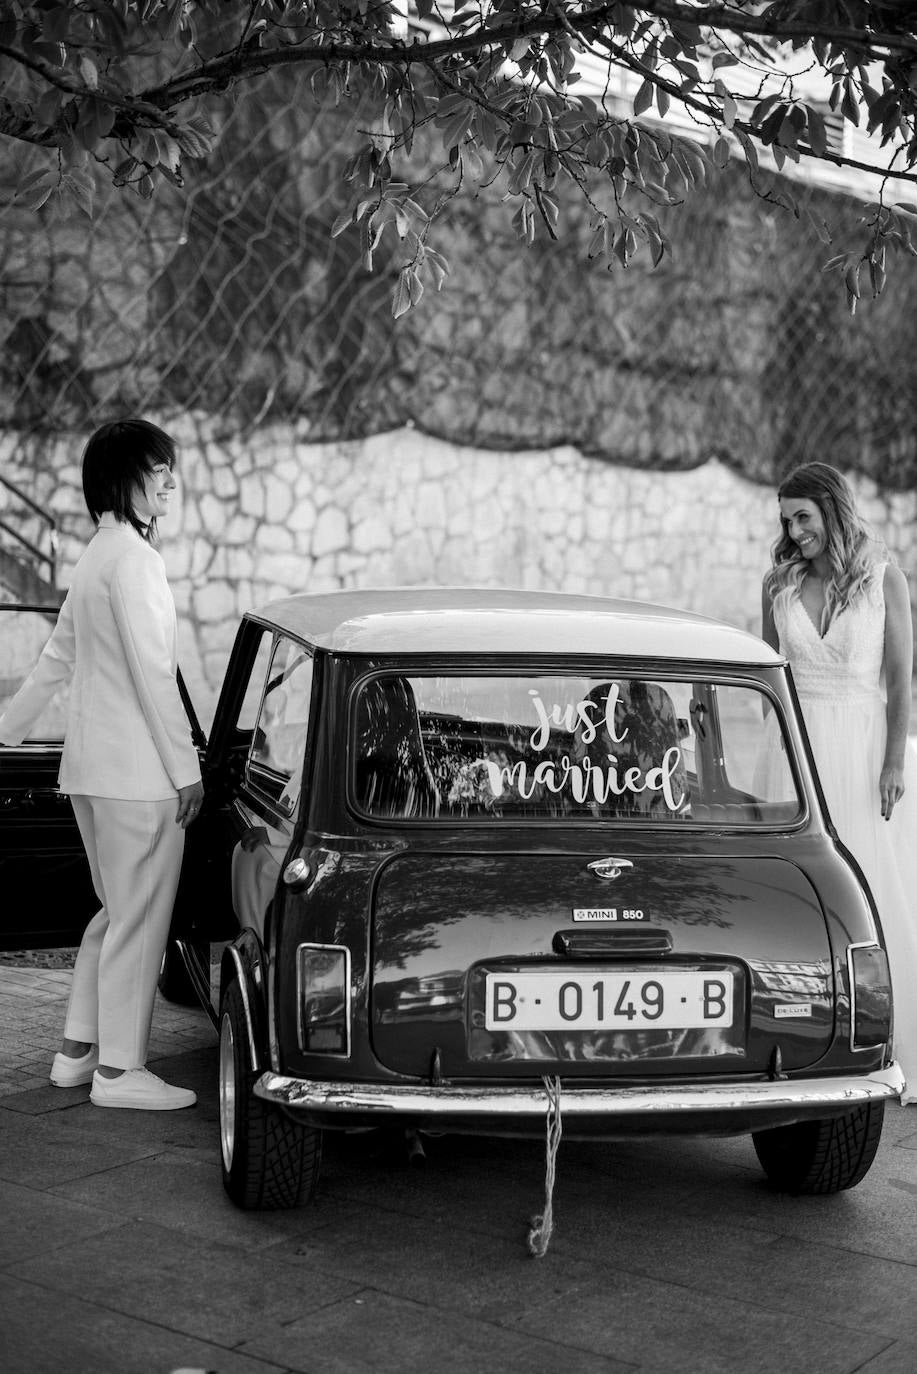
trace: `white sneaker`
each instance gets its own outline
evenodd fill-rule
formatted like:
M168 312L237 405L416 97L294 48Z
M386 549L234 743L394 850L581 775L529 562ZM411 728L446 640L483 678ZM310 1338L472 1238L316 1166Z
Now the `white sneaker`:
M83 1085L91 1082L95 1071L99 1063L99 1054L97 1046L93 1046L83 1056L75 1057L59 1052L53 1058L50 1074L50 1083L56 1087L65 1088Z
M174 1110L192 1106L196 1101L196 1094L191 1090L168 1084L144 1067L127 1070L116 1078L105 1078L97 1071L93 1074L90 1100L96 1106L145 1110Z

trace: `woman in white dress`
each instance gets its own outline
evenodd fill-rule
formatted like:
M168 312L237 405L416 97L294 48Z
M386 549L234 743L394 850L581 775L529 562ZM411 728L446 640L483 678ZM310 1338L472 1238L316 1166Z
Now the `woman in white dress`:
M789 660L829 811L840 838L859 863L876 899L890 961L894 1002L894 1049L908 1082L902 1102L917 1102L917 916L917 761L908 739L913 647L910 601L906 579L882 545L870 537L857 511L852 489L841 473L824 463L809 463L794 470L778 488L781 531L773 549L773 564L764 579L762 602L763 637Z

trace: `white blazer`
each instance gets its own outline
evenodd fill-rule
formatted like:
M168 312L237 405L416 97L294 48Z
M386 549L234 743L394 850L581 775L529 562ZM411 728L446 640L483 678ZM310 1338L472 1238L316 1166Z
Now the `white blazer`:
M57 688L72 678L59 783L63 792L129 800L163 800L175 796L179 788L200 781L199 761L177 685L177 628L175 607L160 554L130 526L103 512L97 531L77 565L56 626L35 667L0 718L0 742L11 746L21 742Z

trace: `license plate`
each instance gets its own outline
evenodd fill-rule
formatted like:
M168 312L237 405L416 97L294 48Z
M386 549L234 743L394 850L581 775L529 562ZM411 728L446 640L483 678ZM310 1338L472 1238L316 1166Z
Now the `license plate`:
M684 970L571 972L567 970L533 969L511 974L488 973L485 980L486 994L485 1027L489 1030L602 1030L689 1029L731 1025L733 1013L733 972L708 973Z

